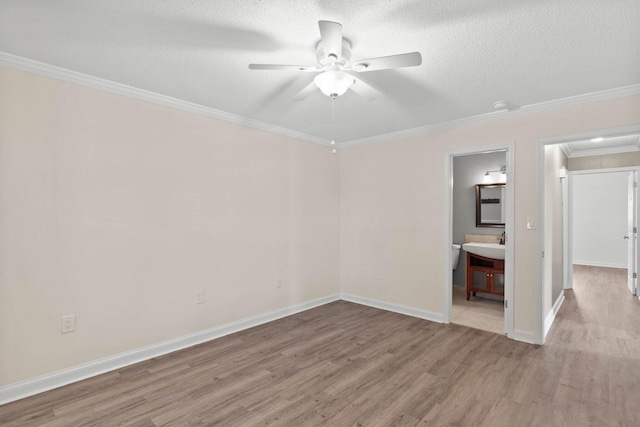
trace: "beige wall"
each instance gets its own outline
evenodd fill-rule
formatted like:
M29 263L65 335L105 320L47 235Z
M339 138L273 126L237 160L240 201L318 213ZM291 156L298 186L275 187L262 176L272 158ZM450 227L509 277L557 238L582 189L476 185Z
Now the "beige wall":
M339 292L338 158L325 147L43 77L0 67L0 386L5 385L327 295ZM77 332L61 335L60 316L76 314ZM205 290L206 303L194 304L194 291ZM283 278L283 288L277 289L277 278Z
M445 244L449 231L445 226L445 157L449 150L515 142L514 188L515 194L515 217L513 242L515 250L514 321L516 331L532 334L536 332L536 230L526 230L526 219L536 219L537 178L536 171L539 139L640 122L640 95L543 112L517 116L480 124L464 126L445 131L373 144L343 151L341 155L341 285L344 292L407 306L440 314L444 312L443 292Z

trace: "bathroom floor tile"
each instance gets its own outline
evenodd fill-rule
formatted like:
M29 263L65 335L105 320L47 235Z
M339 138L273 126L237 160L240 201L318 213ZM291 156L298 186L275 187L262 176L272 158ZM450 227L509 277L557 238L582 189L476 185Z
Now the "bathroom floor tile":
M499 334L504 334L504 315L503 302L496 300L485 298L472 296L470 300L466 301L466 290L462 287L454 286L453 292L452 311L452 323L483 330Z

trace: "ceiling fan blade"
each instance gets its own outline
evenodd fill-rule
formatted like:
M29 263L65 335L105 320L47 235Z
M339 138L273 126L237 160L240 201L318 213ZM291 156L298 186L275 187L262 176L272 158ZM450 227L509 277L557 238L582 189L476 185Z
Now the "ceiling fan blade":
M272 64L249 64L249 69L256 70L276 70L295 71L299 71L316 72L323 70L315 66L290 65Z
M411 52L413 53L408 53L362 60L356 61L352 63L352 70L359 72L397 68L416 66L421 65L422 61L421 53L417 52Z
M312 81L311 83L304 88L293 97L290 99L293 101L301 101L305 99L313 93L318 89L314 82Z
M353 77L355 82L350 88L359 95L370 101L377 99L380 95L380 92L357 77Z
M324 53L326 57L331 59L332 55L335 55L335 60L338 61L342 58L342 25L338 23L330 21L318 21Z

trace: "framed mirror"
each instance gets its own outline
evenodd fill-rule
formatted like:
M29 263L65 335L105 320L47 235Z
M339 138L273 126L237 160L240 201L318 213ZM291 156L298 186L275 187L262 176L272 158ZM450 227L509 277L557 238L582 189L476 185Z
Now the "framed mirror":
M476 227L505 227L506 209L505 199L506 193L506 184L501 183L499 184L480 184L476 185Z

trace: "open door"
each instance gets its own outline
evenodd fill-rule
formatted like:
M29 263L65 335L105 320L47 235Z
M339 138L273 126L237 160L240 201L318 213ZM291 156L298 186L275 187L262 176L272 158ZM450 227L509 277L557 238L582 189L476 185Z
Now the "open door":
M636 205L637 195L637 172L629 172L628 179L628 216L627 235L623 237L627 239L628 247L628 263L628 288L633 295L637 295L637 269L636 254L637 234L636 213L637 209Z

